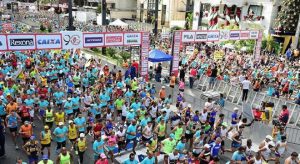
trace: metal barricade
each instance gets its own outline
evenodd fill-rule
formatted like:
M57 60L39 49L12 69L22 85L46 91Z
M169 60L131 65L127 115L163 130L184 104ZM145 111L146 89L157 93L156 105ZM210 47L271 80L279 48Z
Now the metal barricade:
M285 105L285 101L282 100L277 98L272 97L271 100L271 102L274 102L274 105L272 118L277 118L279 115L281 111L282 107L282 105Z
M289 143L300 145L300 136L299 138L300 134L300 129L296 127L292 127L288 126L286 128L286 134L288 134L287 141Z
M297 105L289 102L286 103L286 104L289 110L290 114L290 115L289 119L288 124L293 126L297 126L298 121L299 121L300 114L299 107L297 111L296 107L297 109Z
M215 91L219 91L219 92L224 94L230 85L224 81L220 81L218 86L214 88Z
M225 97L226 97L227 100L233 103L236 103L238 100L238 98L236 97L238 90L239 87L234 85L231 85Z
M201 77L199 80L199 84L198 82L197 88L203 91L207 90L209 81L209 77L205 76Z

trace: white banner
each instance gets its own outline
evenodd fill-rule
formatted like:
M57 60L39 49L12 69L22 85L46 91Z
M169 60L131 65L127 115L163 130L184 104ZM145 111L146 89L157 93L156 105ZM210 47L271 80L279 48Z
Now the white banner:
M258 37L259 31L250 31L250 34L249 39L258 39Z
M172 50L173 55L172 68L172 74L173 72L175 76L177 76L179 72L179 56L180 52L181 40L181 32L177 31L175 31L173 41L173 52Z
M140 62L141 68L140 72L141 76L143 76L146 80L148 77L148 64L149 50L150 40L150 36L148 35L151 35L147 32L148 33L143 33L142 35L141 52L141 64Z
M72 49L76 48L79 49L83 48L83 35L81 31L62 31L61 34L62 34L63 46L62 44L63 49Z
M245 40L249 39L250 31L240 31L240 40Z
M207 34L207 41L210 42L219 41L219 31L208 31Z
M36 43L35 39L35 35L33 34L9 34L11 35L7 35L8 49L9 50L32 50L36 49L35 43Z
M207 32L206 31L204 32L196 32L195 37L195 41L198 42L206 42L207 40Z
M61 49L62 47L62 41L61 34L37 34L36 37L36 48L39 49Z
M240 38L240 31L238 31L232 30L234 31L230 31L230 40L239 40Z
M84 48L93 47L100 47L104 46L104 34L98 33L83 33L83 46Z
M194 42L195 40L195 32L184 32L183 30L182 35L182 39L181 39L183 43L186 42Z
M105 36L105 45L108 46L123 46L123 33L106 33Z
M221 41L225 41L229 40L230 34L230 30L220 30L220 34L219 39Z
M5 35L0 35L0 51L6 51L7 50L7 46L6 37Z
M125 33L124 36L124 45L140 45L141 43L141 33Z

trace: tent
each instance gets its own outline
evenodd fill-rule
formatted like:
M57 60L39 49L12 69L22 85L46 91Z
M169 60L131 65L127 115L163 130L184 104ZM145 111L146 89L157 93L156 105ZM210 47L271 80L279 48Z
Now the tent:
M148 60L151 62L158 62L171 61L173 57L172 56L165 53L159 50L155 49L149 52L149 56Z
M124 22L119 19L118 19L114 21L109 24L109 25L116 26L128 26L128 24Z

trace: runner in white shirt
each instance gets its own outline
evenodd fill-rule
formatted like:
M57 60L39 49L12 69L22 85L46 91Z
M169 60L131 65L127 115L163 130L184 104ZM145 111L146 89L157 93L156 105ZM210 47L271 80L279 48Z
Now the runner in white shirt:
M142 132L142 141L146 143L149 142L153 135L152 128L152 124L153 123L149 122L148 121L147 126L145 126Z
M250 88L251 83L248 79L248 77L245 77L245 80L242 81L242 91L243 89L242 97L242 101L245 102L247 101L248 93L248 92Z

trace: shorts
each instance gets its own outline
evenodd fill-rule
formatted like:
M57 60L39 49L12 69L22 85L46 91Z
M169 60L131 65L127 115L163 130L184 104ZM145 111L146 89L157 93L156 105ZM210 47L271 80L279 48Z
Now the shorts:
M126 118L126 116L122 116L122 121L125 122Z
M28 156L29 162L30 163L38 163L39 159L38 161L38 156L36 155L30 155Z
M120 115L122 112L122 110L117 110L117 114Z
M193 134L192 133L190 134L185 134L185 137L188 141L188 139L192 139L193 138Z
M41 149L43 150L45 148L51 147L51 142L48 144L41 144Z
M241 144L237 142L233 141L231 145L232 148L237 148L241 147Z
M17 127L13 128L9 128L10 132L17 132Z
M174 88L174 85L170 85L170 88Z
M142 141L147 142L149 142L151 138L152 137L148 138L145 138L147 137L142 136Z
M289 90L289 94L293 94L293 90Z
M165 138L165 136L158 136L158 142L163 141Z
M74 143L77 139L76 138L74 139L70 139L69 138L70 142Z
M114 151L116 148L116 146L107 146L107 149L110 151Z
M125 145L125 141L118 141L118 143L116 143L120 146L118 147L123 146Z
M23 142L26 143L30 140L30 137L22 137Z
M209 82L209 84L213 84L215 82L216 78L217 77L210 77Z

